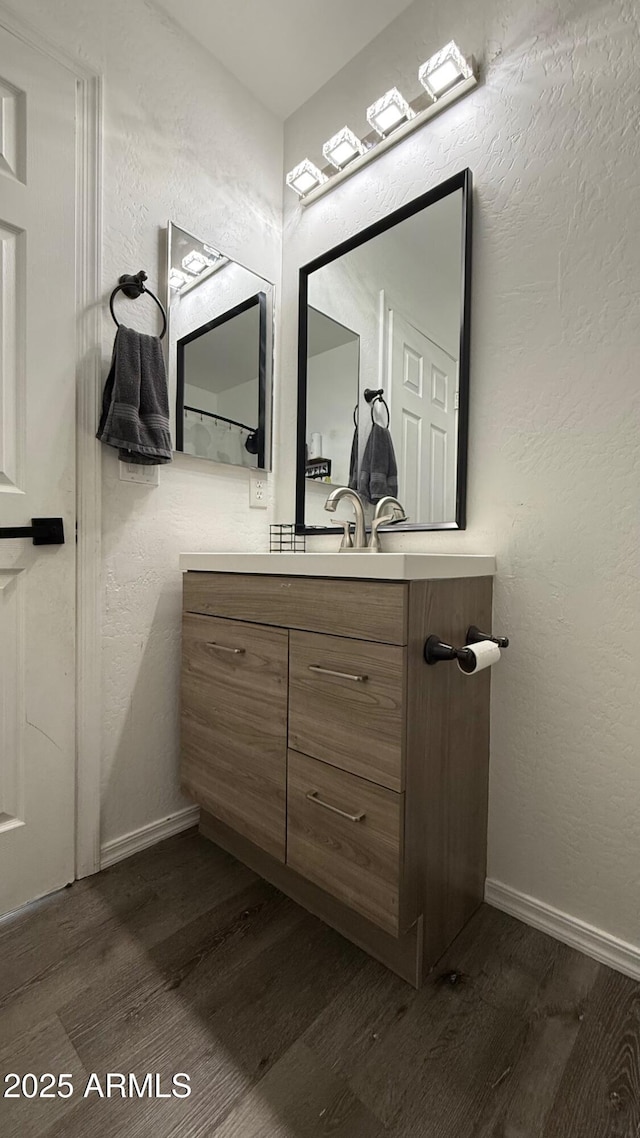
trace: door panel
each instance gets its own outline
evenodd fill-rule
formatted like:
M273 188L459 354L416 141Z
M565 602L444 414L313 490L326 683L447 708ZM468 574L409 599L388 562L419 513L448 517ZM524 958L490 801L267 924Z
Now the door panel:
M63 546L34 547L29 539L0 540L0 910L7 912L74 879L75 811L75 375L75 78L61 67L0 28L0 422L0 527L30 526L31 517L63 517L68 542Z
M454 521L456 504L457 410L458 364L440 346L413 326L395 310L388 310L390 380L386 385L389 393L392 438L400 441L398 460L399 495L410 519L434 524Z

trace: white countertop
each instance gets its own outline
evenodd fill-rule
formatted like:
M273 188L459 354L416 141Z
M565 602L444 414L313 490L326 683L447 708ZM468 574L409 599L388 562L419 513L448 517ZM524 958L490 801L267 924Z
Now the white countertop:
M205 571L210 572L394 580L445 579L496 575L495 557L487 555L406 553L241 553L182 553L179 560L180 569L184 571Z

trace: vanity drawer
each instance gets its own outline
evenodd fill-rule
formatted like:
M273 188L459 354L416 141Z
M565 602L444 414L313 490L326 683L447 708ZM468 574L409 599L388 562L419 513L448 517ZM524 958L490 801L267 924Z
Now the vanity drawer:
M288 633L282 629L187 614L183 618L183 656L181 694L181 782L185 789L212 814L279 860L284 862L286 830L286 760Z
M385 643L407 644L407 620L408 588L405 583L338 579L196 572L184 573L184 609L188 611L311 631L335 633L345 636Z
M289 747L396 791L403 789L403 763L405 728L405 651L402 647L292 630L290 638L289 683Z
M289 751L288 764L287 825L287 865L378 926L395 936L401 933L400 906L404 797L306 756Z

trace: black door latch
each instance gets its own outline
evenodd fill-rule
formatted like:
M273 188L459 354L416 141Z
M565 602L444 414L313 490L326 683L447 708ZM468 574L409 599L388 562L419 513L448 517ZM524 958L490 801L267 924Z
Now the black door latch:
M65 543L63 518L32 518L31 526L19 527L0 527L0 539L14 539L31 537L34 545L61 545Z

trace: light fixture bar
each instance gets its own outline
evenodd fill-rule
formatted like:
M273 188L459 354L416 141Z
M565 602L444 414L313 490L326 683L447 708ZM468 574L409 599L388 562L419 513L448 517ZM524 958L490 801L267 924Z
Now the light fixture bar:
M364 166L395 145L405 137L439 114L449 105L465 95L477 86L477 78L472 73L468 78L456 85L423 110L416 113L414 117L398 126L387 136L383 138L364 153L351 161L342 169L333 174L325 181L309 191L300 201L300 205L305 208L339 184L349 178Z

